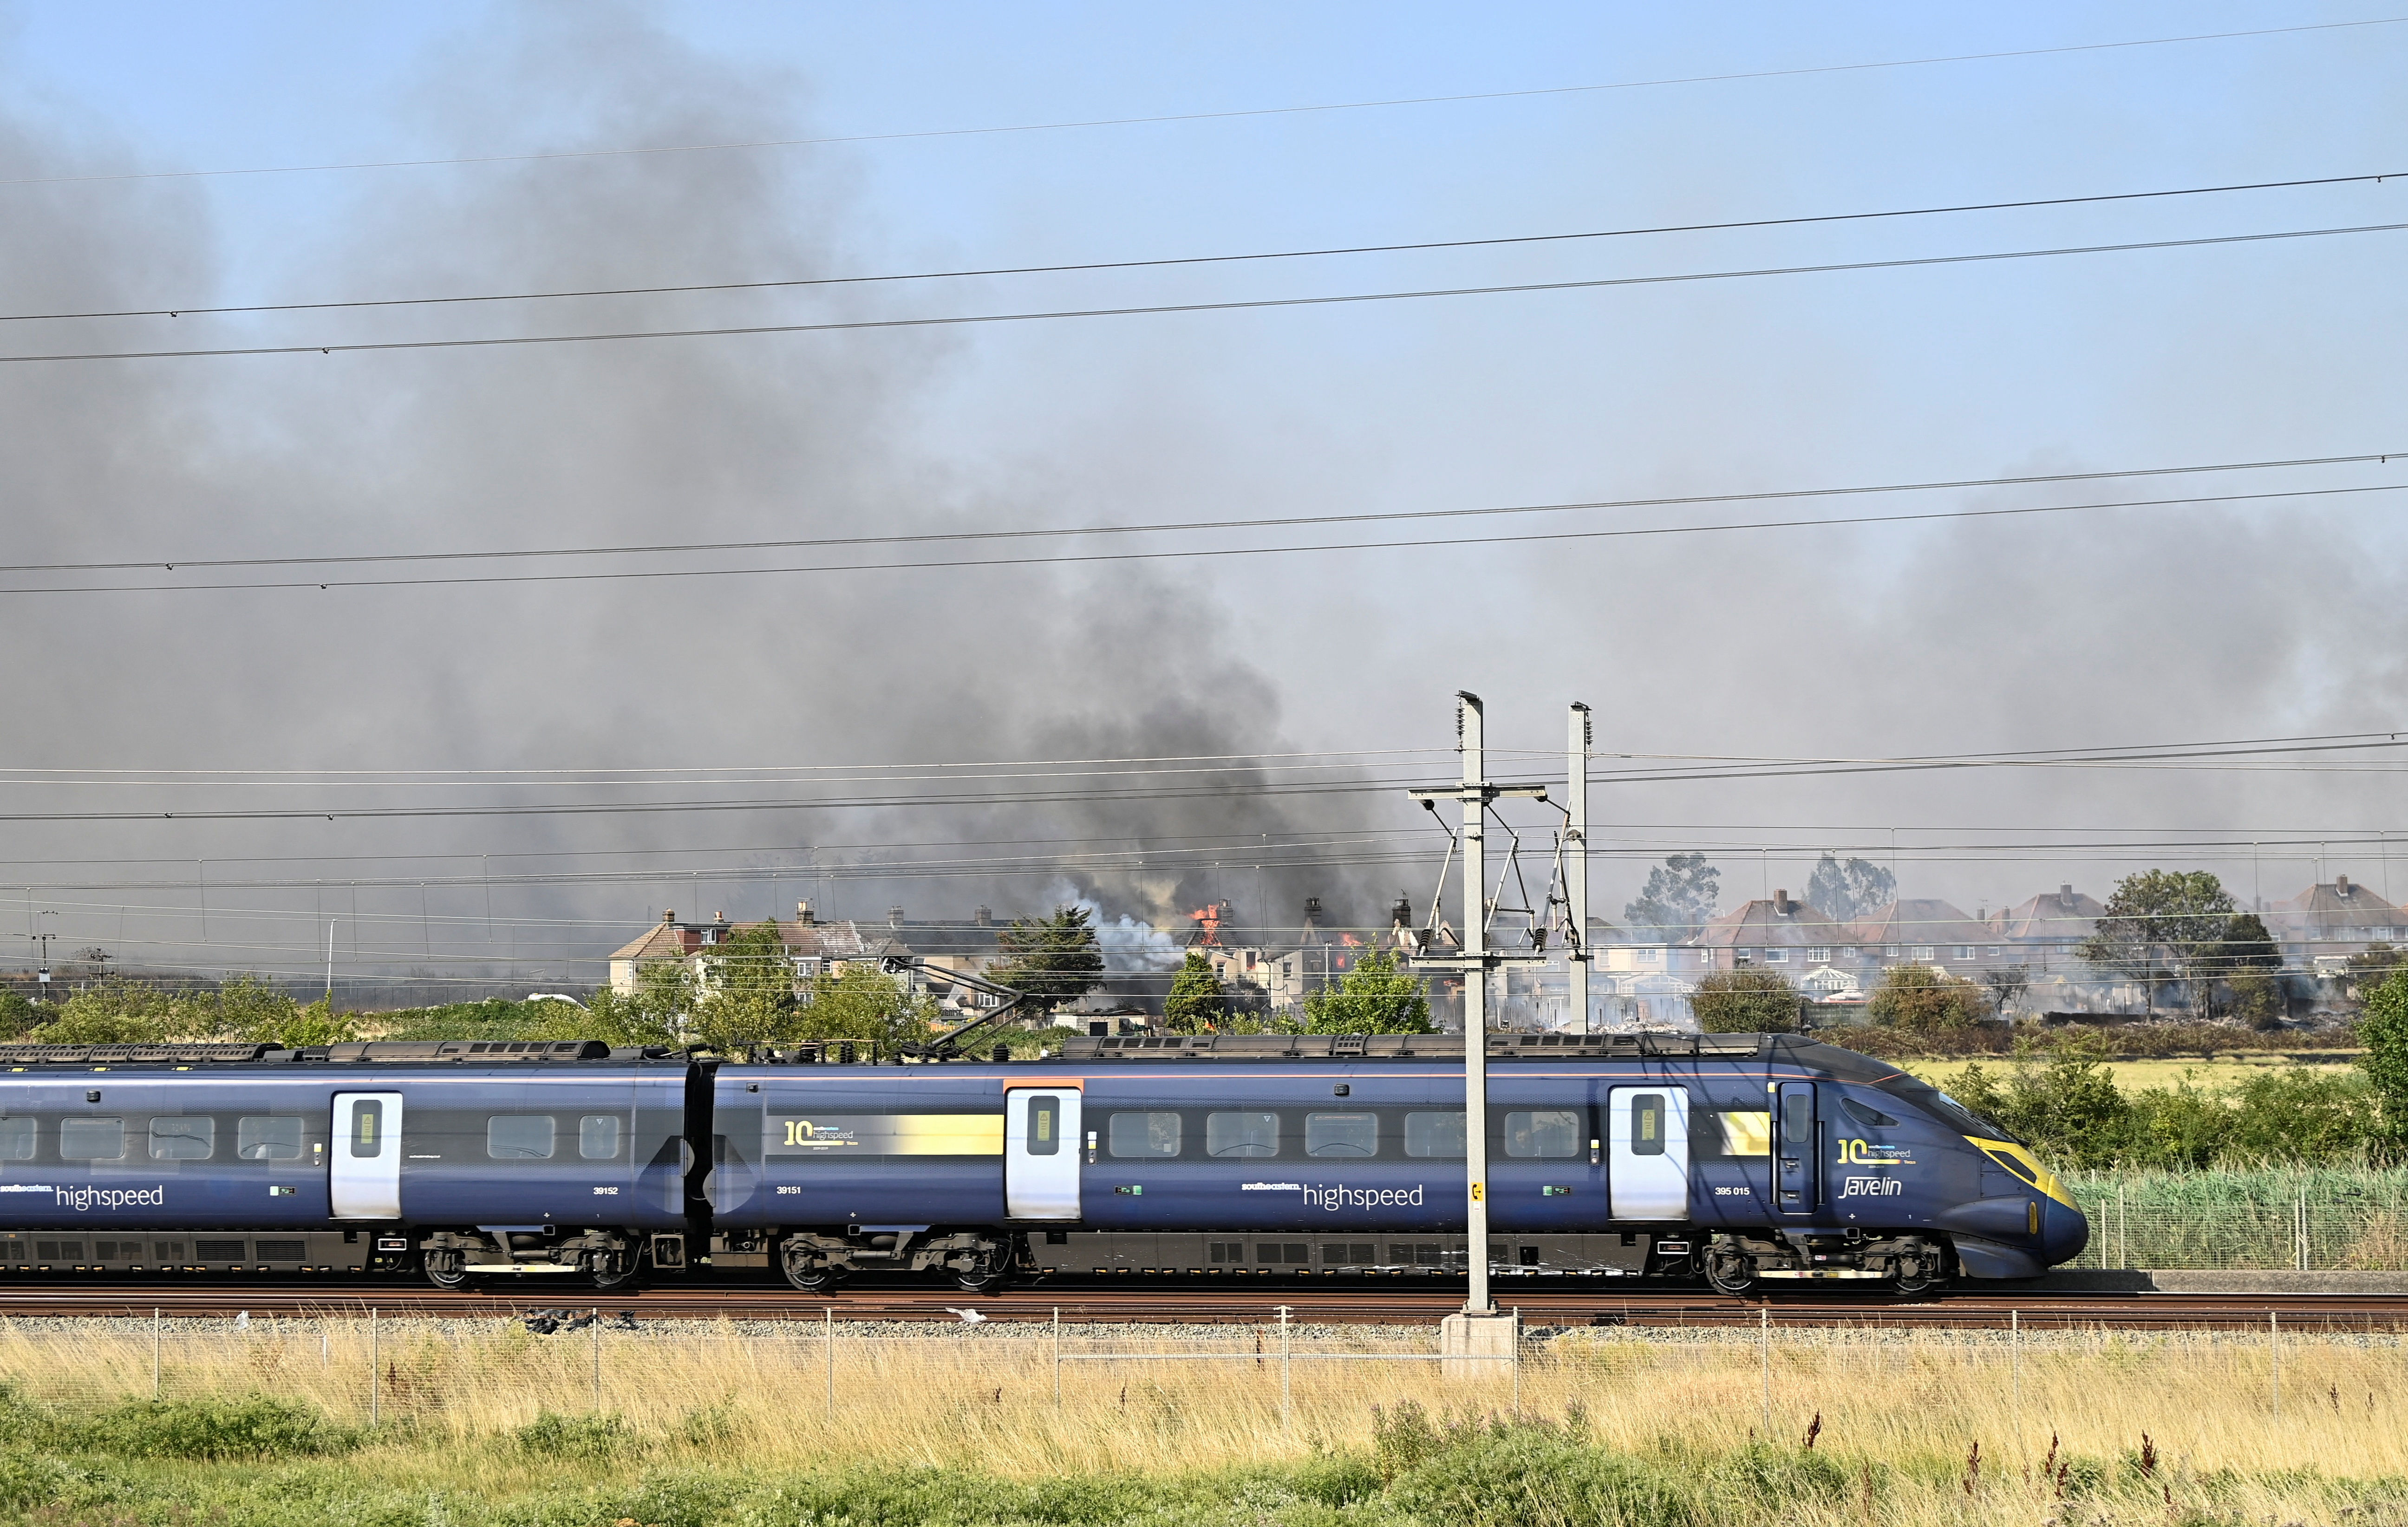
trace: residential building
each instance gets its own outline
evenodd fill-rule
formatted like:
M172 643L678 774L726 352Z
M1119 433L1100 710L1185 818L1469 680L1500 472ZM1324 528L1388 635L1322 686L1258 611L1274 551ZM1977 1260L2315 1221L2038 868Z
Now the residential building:
M2102 904L2064 882L2057 892L2038 894L2012 908L2000 911L1988 919L1989 937L2001 945L2007 961L2042 970L2073 971L2083 964L2077 952L2081 944L2092 936L2105 909Z
M1942 899L1898 899L1849 923L1867 974L1899 963L1919 963L1970 978L2006 960L2005 946L1990 927Z
M1777 890L1770 899L1754 899L1708 921L1680 952L1689 955L1690 975L1745 964L1764 965L1789 975L1793 984L1812 969L1853 958L1856 940L1847 925L1835 921L1806 902L1791 898L1785 890Z
M2262 918L2282 949L2287 963L2302 968L2337 968L2373 944L2408 945L2408 913L2342 874L2330 883L2314 884L2297 895L2274 904Z
M821 922L807 902L800 902L795 921L775 921L782 954L792 964L796 984L806 984L824 974L841 974L846 963L910 950L898 939L883 936L874 928L867 935L853 921ZM723 911L709 922L681 922L673 910L665 910L659 923L609 956L609 981L613 990L630 995L637 990L640 967L661 961L702 962L743 926L729 922Z

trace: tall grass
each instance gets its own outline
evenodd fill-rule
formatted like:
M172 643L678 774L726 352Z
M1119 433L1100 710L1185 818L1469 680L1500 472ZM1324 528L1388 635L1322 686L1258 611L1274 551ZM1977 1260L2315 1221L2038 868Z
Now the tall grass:
M1276 1334L1237 1327L1206 1343L1080 1332L1064 1351L1223 1351L1232 1363L1064 1363L1057 1406L1052 1342L1041 1327L902 1341L836 1332L833 1404L824 1327L668 1329L603 1334L598 1406L592 1332L538 1338L515 1328L412 1321L380 1331L378 1425L368 1427L367 1332L357 1322L260 1322L245 1333L180 1331L162 1345L160 1404L150 1402L152 1349L139 1331L0 1329L0 1509L44 1520L310 1520L471 1522L490 1514L554 1522L1260 1520L1928 1522L2083 1520L2354 1520L2408 1501L2408 1355L2393 1333L2282 1339L2280 1396L2266 1333L2108 1334L1774 1330L1767 1356L1753 1332L1581 1330L1526 1342L1520 1372L1449 1378L1435 1363L1297 1362L1283 1382ZM1371 1329L1297 1342L1297 1352L1432 1351L1428 1333Z
M2237 1170L2069 1174L2065 1181L2092 1222L2092 1238L2077 1267L2408 1271L2408 1169L2270 1166Z

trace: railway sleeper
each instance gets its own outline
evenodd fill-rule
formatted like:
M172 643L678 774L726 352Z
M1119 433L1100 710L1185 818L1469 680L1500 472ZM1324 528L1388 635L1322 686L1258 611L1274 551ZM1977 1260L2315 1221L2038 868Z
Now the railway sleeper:
M1947 1280L1953 1270L1953 1257L1945 1238L1915 1234L1886 1234L1850 1227L1844 1230L1813 1229L1725 1233L1713 1235L1704 1249L1703 1271L1709 1284L1724 1294L1751 1294L1765 1286L1814 1281L1889 1282L1901 1292L1921 1293Z

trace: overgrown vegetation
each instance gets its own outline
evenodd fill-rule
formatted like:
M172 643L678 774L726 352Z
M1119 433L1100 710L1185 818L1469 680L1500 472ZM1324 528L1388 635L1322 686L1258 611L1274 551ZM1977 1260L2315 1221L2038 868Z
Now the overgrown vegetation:
M1302 1033L1424 1034L1433 1031L1426 995L1422 979L1398 966L1395 954L1383 950L1363 950L1335 986L1308 993L1304 1005Z
M167 988L114 977L96 981L57 1004L34 1004L11 992L0 1001L0 1020L9 1040L47 1044L156 1043L179 1040L218 1039L262 1042L285 1047L336 1043L356 1036L353 1016L335 1013L327 1000L306 1004L255 976L239 974L214 987Z
M1710 1033L1788 1033L1799 1028L1799 999L1798 992L1782 974L1759 965L1742 965L1730 969L1711 971L1699 978L1691 998L1692 1010L1700 1031Z

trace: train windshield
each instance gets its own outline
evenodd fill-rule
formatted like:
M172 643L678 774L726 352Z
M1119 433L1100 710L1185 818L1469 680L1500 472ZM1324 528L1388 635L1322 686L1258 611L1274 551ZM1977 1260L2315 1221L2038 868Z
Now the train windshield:
M1899 1074L1877 1080L1872 1084L1880 1090L1911 1104L1944 1122L1961 1134L2020 1144L2025 1143L1998 1125L1971 1111L1945 1093L1911 1076Z

